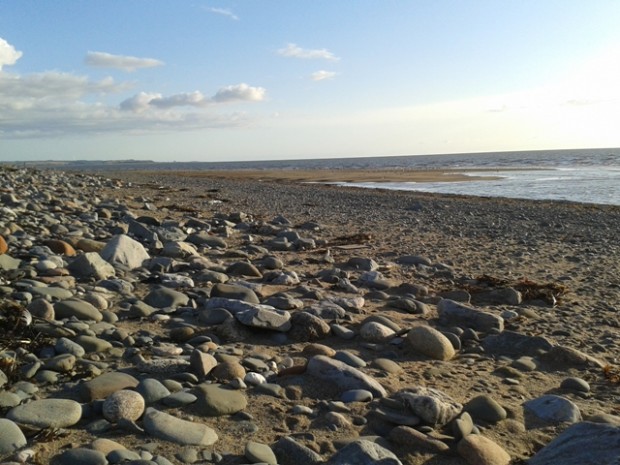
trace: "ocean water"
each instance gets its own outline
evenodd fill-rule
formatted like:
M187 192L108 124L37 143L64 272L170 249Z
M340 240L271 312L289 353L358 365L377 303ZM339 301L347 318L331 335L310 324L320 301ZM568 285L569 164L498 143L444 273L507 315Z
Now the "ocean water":
M599 204L620 205L620 149L606 149L604 150L582 150L519 152L490 154L440 155L436 158L428 156L420 157L406 157L394 164L391 168L415 169L468 169L467 175L489 177L489 180L458 182L414 183L410 182L388 183L343 183L343 185L371 188L392 189L492 197L500 197L541 200L557 200ZM368 166L364 168L382 169L379 163L375 166Z
M59 169L104 170L197 170L201 171L216 170L328 169L334 171L341 169L389 170L420 170L465 169L469 175L490 176L489 180L460 182L411 183L360 183L347 185L369 188L393 189L479 196L568 201L599 204L620 205L620 148L606 149L553 150L431 155L293 160L229 162L156 162L133 160L121 161L85 161L67 162Z

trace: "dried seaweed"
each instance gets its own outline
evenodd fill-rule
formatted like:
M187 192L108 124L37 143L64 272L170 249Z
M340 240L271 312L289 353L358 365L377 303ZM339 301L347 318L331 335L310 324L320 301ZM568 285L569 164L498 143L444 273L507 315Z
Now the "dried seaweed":
M476 278L476 284L469 284L462 287L472 294L475 294L488 291L496 288L511 287L521 293L523 300L541 300L551 305L555 305L559 302L560 298L568 292L568 288L561 284L549 282L545 283L536 282L526 278L522 278L516 281L484 274Z
M615 384L620 384L620 369L612 367L612 366L608 364L603 367L603 373L605 377L610 383Z

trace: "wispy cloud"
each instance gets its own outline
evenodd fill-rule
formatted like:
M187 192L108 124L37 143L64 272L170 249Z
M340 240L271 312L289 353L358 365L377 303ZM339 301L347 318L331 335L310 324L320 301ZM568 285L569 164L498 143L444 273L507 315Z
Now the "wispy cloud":
M16 63L22 55L22 51L17 51L14 46L10 44L4 39L0 38L0 72L3 66L12 65Z
M118 55L102 52L91 52L86 53L85 62L88 66L100 68L108 68L119 69L128 72L133 72L139 69L156 67L164 65L163 61L151 58L142 58L130 56Z
M289 43L286 47L278 50L277 53L282 56L287 57L297 58L304 59L323 59L331 61L337 61L341 60L331 52L326 49L305 49L300 47L293 43Z
M209 12L227 17L230 19L237 21L239 20L239 17L232 12L231 10L222 8L211 7L207 7L206 10Z
M315 72L311 74L311 79L315 81L329 80L334 78L338 74L337 72L322 70L320 70Z

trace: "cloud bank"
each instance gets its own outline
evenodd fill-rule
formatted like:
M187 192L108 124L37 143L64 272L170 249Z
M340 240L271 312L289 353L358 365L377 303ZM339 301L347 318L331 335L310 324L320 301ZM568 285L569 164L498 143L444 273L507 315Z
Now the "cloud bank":
M162 61L150 58L140 58L131 56L115 55L103 52L91 52L93 51L87 53L84 61L86 65L98 68L109 68L122 70L128 72L133 72L139 69L156 67L164 65Z
M8 139L61 136L75 136L104 133L140 133L159 132L163 130L190 130L217 127L236 127L247 123L249 118L237 112L221 111L217 107L228 108L228 104L263 101L266 97L266 89L244 83L222 87L210 97L199 91L181 93L165 96L160 93L140 91L128 98L126 94L136 87L136 82L117 82L111 76L96 81L87 76L55 71L19 75L2 71L1 67L15 64L23 54L4 39L0 38L0 136ZM87 60L90 66L122 69L128 71L163 65L159 60L116 55L99 52L88 52Z

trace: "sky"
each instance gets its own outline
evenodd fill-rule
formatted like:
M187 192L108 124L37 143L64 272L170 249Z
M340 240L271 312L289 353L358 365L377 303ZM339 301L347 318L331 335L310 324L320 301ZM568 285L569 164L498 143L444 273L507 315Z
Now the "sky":
M1 0L0 5L0 161L142 159L160 161L227 161L379 156L599 147L620 147L620 2L613 0L409 0L238 0L234 1L188 0L65 0L61 1Z

